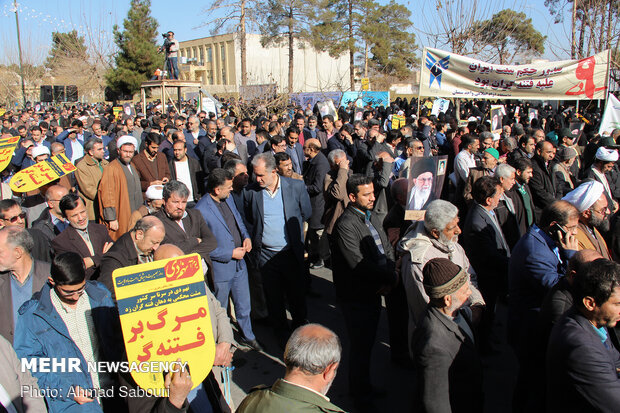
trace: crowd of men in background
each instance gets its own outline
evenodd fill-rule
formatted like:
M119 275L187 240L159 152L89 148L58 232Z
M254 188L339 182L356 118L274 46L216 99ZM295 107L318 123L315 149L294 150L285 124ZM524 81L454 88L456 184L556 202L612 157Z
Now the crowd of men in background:
M620 197L620 129L605 137L598 136L598 111L578 116L572 108L537 107L539 116L530 120L526 104L507 104L501 133L491 133L487 101L463 103L458 122L455 108L431 117L429 108L398 99L387 108L339 108L337 115L321 115L317 109L293 107L277 115L259 107L254 117L241 119L224 105L217 113L150 105L146 113L114 115L110 106L90 105L10 111L2 117L2 137L20 136L20 141L0 184L0 307L0 335L8 342L0 357L19 358L76 357L84 362L125 359L111 274L119 268L197 252L203 261L216 347L214 372L194 391L189 373L168 374L169 396L126 399L97 397L87 390L122 384L137 386L129 375L118 377L85 370L80 374L33 372L40 388L71 387L72 397L45 397L49 412L80 407L85 411L231 411L220 390L217 368L230 366L237 346L264 351L252 324L267 322L284 354L287 375L268 389L253 391L239 407L239 412L283 412L306 408L318 411L342 411L325 397L340 363L340 341L333 331L308 321L306 297L313 292L311 270L329 267L349 341L347 382L357 412L377 412L387 391L371 381L370 362L382 308L387 311L391 361L416 370L415 410L444 412L481 411L484 404L482 358L492 354L507 340L520 362L513 411L614 411L620 403L620 334L615 327L620 317L620 229L616 219ZM13 193L7 184L15 172L62 153L77 167L76 171L29 193ZM444 186L437 188L427 160L447 155ZM13 394L15 409L46 409L39 401ZM393 115L405 116L404 126L392 128ZM507 325L508 337L497 337L499 321ZM586 122L578 134L568 128L573 121ZM406 210L426 211L410 221ZM230 300L234 306L234 329L228 314ZM0 375L0 395L10 391ZM24 372L21 382L32 383L34 379Z

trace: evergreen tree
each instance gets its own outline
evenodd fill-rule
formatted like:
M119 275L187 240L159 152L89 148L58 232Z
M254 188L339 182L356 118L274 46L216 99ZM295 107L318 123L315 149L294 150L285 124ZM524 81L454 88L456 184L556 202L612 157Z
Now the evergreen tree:
M412 24L410 19L411 13L406 7L391 0L388 4L376 6L366 18L366 23L362 28L363 37L370 45L370 52L372 56L369 63L374 70L386 76L394 76L400 79L406 79L411 73L411 69L418 63L415 55L417 48L414 34L407 31L411 29Z
M115 57L115 67L110 70L106 77L109 87L114 91L125 94L133 94L139 90L141 83L149 79L157 68L162 68L165 56L158 54L157 38L158 23L151 15L151 0L131 0L131 4L126 18L123 23L123 32L116 24L113 29L115 42L119 49Z
M491 50L493 55L489 60L498 60L500 64L511 64L517 56L525 56L533 54L538 55L544 53L544 43L547 37L544 36L533 27L531 18L527 18L526 14L509 9L505 9L495 14L491 19L479 22L474 25L473 31L477 33L481 41Z

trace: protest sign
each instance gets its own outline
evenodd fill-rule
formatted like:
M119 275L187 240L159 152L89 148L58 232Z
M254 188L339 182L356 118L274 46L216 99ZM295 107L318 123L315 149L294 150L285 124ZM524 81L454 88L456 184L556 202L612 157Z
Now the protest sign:
M0 172L5 170L9 164L12 158L13 154L20 139L19 135L7 138L0 139Z
M476 98L489 99L532 99L541 100L545 99L564 100L587 99L605 99L608 87L608 71L610 59L610 50L579 60L570 60L550 62L539 62L523 65L504 65L485 62L437 49L425 48L422 55L420 96Z
M400 115L396 114L397 115L391 115L391 128L394 129L399 129L404 126L405 126L406 122L406 119L404 115Z
M538 110L533 108L529 108L528 111L528 120L531 122L532 119L537 119L538 117Z
M440 113L444 113L448 110L450 102L449 100L440 98L437 98L433 103L431 114L431 115L436 116L440 115L438 114Z
M503 124L503 115L505 114L505 110L503 105L492 105L490 113L491 121L491 132L496 133L501 133Z
M432 157L411 157L407 160L412 163L410 166L407 205L405 215L405 219L414 221L424 219L424 214L422 213L430 202L440 197L444 182L446 173L448 156L434 156Z
M123 107L121 106L115 106L117 107L113 107L113 114L115 119L119 119L121 113L123 113Z
M584 122L570 122L569 127L569 128L571 132L573 143L577 142L581 136L582 135L585 124Z
M381 106L385 107L389 107L390 102L389 91L349 91L343 93L340 105L346 107L353 101L354 106L362 108L368 105L372 106L374 108Z
M607 136L610 136L612 131L615 129L620 129L620 101L611 93L608 98L604 113L601 122L599 130L599 134Z
M171 362L180 358L182 363L187 363L192 377L193 387L200 385L212 369L215 356L215 346L201 260L198 253L184 256L116 269L112 275L128 362L144 363L156 361ZM141 388L151 390L164 389L164 375L150 372L131 371L132 377Z
M330 99L326 101L319 102L318 101L317 106L322 117L328 115L330 115L334 117L334 121L338 119L337 112L334 104Z
M64 154L58 154L44 161L39 162L27 168L17 172L11 179L9 183L11 189L15 192L22 193L34 190L63 176L76 170L76 168Z
M369 91L370 89L370 87L369 78L362 78L361 81L361 85L362 91Z

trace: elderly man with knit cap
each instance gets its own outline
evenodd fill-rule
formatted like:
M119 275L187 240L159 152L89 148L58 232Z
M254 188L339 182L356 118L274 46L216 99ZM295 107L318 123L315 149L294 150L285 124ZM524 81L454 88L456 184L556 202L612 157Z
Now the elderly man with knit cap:
M131 163L137 147L137 142L134 137L128 135L118 138L117 145L119 157L113 161L104 169L98 190L100 210L102 221L108 228L111 238L116 241L121 236L131 229L129 225L131 216L142 204L143 200L139 174Z
M614 213L618 210L618 204L613 197L613 188L611 188L606 174L612 170L619 157L618 151L614 149L608 149L600 146L596 152L594 163L591 168L587 171L586 178L588 178L600 182L604 187L604 193L608 202L609 209Z
M578 244L579 250L588 249L595 250L601 254L605 259L610 259L610 255L609 250L605 241L599 230L605 233L609 231L610 227L608 202L604 192L604 187L599 181L589 181L584 183L569 193L562 199L571 203L579 210L579 222L576 237Z
M458 238L461 233L459 226L458 208L446 200L435 200L427 206L423 225L412 226L399 244L399 250L405 253L401 268L401 277L406 293L409 312L409 337L411 337L425 312L429 302L429 296L425 293L423 269L428 262L435 258L447 258L453 263L467 269L471 276L472 295L469 300L470 305L480 313L485 304L481 294L477 288L477 281L475 273L463 248L458 242Z
M472 293L467 270L444 258L433 258L423 268L424 288L430 299L426 312L413 337L412 349L418 377L416 394L423 411L432 412L475 412L482 411L483 402L482 387L482 367L475 345L470 309L464 305Z

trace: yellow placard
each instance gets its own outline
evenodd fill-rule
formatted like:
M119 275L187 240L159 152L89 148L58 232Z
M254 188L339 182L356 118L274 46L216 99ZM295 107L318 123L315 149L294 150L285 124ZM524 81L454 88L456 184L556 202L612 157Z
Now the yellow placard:
M115 119L119 119L120 116L123 112L123 107L121 106L116 106L118 107L113 107L113 114L115 118Z
M392 121L391 126L392 124L392 129L399 129L404 126L405 126L406 122L406 119L404 115L392 115Z
M13 154L20 139L19 135L8 138L0 139L0 172L5 170L9 164L12 158Z
M27 168L17 172L11 179L9 184L12 191L21 193L32 191L63 176L76 170L76 168L64 154L58 154L44 161L39 162Z
M121 268L114 271L112 275L128 361L138 363L174 362L179 359L188 365L194 387L198 386L207 376L212 368L215 356L215 341L213 335L206 290L200 257L197 253L181 257ZM131 371L132 376L137 384L145 390L164 390L164 376L161 372L143 371Z
M368 91L370 90L369 85L370 85L369 80L369 78L362 78L361 81L362 91Z
M6 109L4 108L0 108L0 116L2 116L6 113Z

